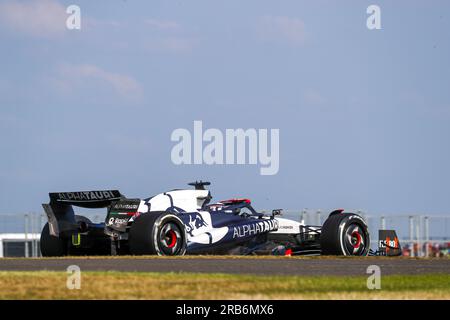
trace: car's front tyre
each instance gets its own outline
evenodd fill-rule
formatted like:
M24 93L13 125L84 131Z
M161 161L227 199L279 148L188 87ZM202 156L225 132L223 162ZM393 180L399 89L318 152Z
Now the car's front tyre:
M321 252L322 255L334 255L357 256L367 256L370 249L370 236L368 230L368 226L361 216L351 213L340 213L332 213L325 222L322 227L320 236Z

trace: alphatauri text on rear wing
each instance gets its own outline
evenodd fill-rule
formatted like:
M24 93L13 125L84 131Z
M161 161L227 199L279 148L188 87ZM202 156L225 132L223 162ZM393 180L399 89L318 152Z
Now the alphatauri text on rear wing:
M117 190L98 190L96 191L57 192L49 193L50 201L48 204L42 204L49 221L49 230L51 235L57 237L61 233L67 232L76 229L77 225L75 218L75 214L72 206L87 208L102 208L110 206L113 202L126 198Z

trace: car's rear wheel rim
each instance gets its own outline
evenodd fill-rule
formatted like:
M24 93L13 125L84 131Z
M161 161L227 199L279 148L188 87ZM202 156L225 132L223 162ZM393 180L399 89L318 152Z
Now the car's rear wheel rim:
M166 222L160 229L158 234L158 238L159 246L160 250L163 255L175 255L179 253L182 249L183 245L183 238L182 234L181 229L176 223L172 222Z
M361 225L357 224L352 224L347 227L344 236L344 245L348 255L362 255L366 252L366 248L370 245L367 240L367 236L365 231Z

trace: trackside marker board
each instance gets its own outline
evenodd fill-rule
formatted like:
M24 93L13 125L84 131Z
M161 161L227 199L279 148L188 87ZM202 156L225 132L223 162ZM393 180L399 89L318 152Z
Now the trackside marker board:
M401 249L400 243L396 234L395 230L379 230L379 250L382 256L399 256L402 254Z

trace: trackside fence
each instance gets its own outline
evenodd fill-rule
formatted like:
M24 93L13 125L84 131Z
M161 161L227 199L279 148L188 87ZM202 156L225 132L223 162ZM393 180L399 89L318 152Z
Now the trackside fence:
M362 210L348 210L358 213L365 219L369 226L372 248L376 249L378 240L378 229L396 229L403 251L403 255L417 257L439 257L448 255L450 246L450 215L437 216L418 213L405 215L391 214L370 214ZM47 221L44 213L7 214L0 214L0 257L12 256L33 257L40 257L39 239L41 231ZM299 209L295 210L283 210L282 217L304 222L309 225L322 225L332 210L316 209ZM106 215L102 212L79 213L89 218L92 222L99 223L104 221ZM270 213L269 209L262 212Z

